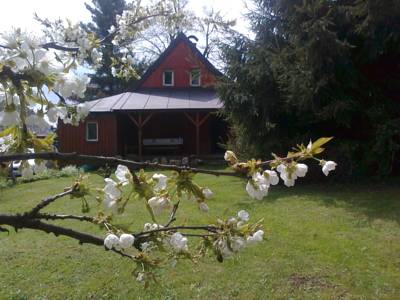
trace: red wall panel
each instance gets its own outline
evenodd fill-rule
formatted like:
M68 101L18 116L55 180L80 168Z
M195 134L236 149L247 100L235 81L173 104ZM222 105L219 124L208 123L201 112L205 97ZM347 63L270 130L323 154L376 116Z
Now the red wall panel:
M163 70L174 70L174 86L172 87L185 88L190 87L190 71L193 69L200 69L201 75L201 87L210 88L214 86L216 81L215 75L209 71L202 61L194 54L188 45L181 41L176 47L161 63L142 84L141 87L146 88L172 88L170 87L164 87L162 82L163 78Z
M83 154L114 156L118 154L117 131L117 127L116 116L113 114L98 114L94 115L92 114L87 117L84 122L78 126L66 125L60 121L58 125L57 133L59 142L59 152L77 152ZM86 122L97 121L98 125L98 141L86 141Z

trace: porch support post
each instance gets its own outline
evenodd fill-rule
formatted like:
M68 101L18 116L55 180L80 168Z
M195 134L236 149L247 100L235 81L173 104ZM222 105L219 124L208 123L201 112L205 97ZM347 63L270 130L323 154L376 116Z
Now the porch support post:
M139 113L138 120L138 125L139 123L138 130L138 152L140 159L142 156L142 130L143 126L142 121L142 115L143 114Z
M138 114L138 118L136 121L135 117L130 114L128 114L128 116L138 129L138 153L139 157L142 157L142 142L143 128L146 123L150 120L153 115L153 113L150 113L143 121L142 117L142 113L140 113Z
M200 113L196 111L196 115L194 120L188 113L185 113L186 118L196 127L196 154L197 156L200 155L200 128L203 123L209 118L210 114L211 113L206 113L206 115L202 118L200 118Z

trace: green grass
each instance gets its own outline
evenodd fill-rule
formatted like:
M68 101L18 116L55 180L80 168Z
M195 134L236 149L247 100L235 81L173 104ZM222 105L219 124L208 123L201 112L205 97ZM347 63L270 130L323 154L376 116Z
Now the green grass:
M300 180L295 188L275 187L264 201L249 200L244 190L245 181L234 178L216 178L198 175L197 180L201 185L210 187L215 193L215 199L209 202L210 211L208 215L200 213L192 203L183 203L178 213L178 220L185 220L191 224L202 224L211 222L217 216L225 217L233 215L240 209L249 210L252 221L264 217L265 241L220 264L212 256L204 259L196 265L188 262L178 263L177 267L160 271L160 284L145 290L131 277L132 266L127 260L96 246L86 245L80 246L76 241L29 230L0 234L0 299L78 299L82 298L107 299L400 299L400 185L334 185L330 184L302 185ZM17 212L30 208L46 195L58 193L71 182L71 177L33 182L0 190L0 212ZM141 202L128 205L129 213L117 221L138 231L147 219ZM50 206L46 211L80 213L80 200L65 198ZM69 226L101 235L102 231L88 224L65 222ZM92 175L90 180L100 187L102 180L97 175ZM90 199L90 204L95 205L95 199Z

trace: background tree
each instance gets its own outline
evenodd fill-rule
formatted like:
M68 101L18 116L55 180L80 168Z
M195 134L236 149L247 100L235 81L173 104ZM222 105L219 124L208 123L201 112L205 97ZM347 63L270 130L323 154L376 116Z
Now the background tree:
M114 95L123 92L132 87L135 81L134 77L128 80L113 76L113 59L119 58L122 59L128 55L132 55L132 53L127 53L126 49L122 49L119 46L112 43L112 39L108 39L103 43L99 49L103 58L100 66L94 74L90 75L91 80L91 84L88 88L86 95L90 98L96 98L110 95ZM109 0L92 0L91 4L85 3L86 8L90 11L91 15L92 21L86 24L82 24L83 28L89 32L95 33L98 37L103 39L110 35L110 29L117 26L117 16L122 14L124 10L128 8L127 3L123 0L107 1ZM138 74L141 74L147 66L146 62L138 59L130 61L136 65L134 67Z
M169 11L173 12L173 17L167 18L160 17L152 19L151 24L146 30L141 32L138 37L138 42L133 47L135 53L140 53L150 60L155 60L168 46L177 36L181 31L187 35L196 35L201 41L198 46L202 52L204 56L218 63L220 59L217 46L227 33L233 32L232 26L235 26L235 21L224 18L221 13L212 9L208 10L204 10L204 15L200 17L199 12L195 13L188 8L188 0L171 0L166 2Z
M340 142L333 151L341 161L349 164L348 173L373 174L388 174L398 165L400 142L400 107L399 103L400 85L400 2L391 0L379 1L374 0L334 1L293 1L281 0L277 1L255 0L253 9L248 15L256 36L252 41L235 33L223 48L228 80L221 85L220 92L225 105L225 115L233 123L235 142L246 149L252 149L253 154L262 155L266 148L283 149L292 143L293 139L316 135L324 132L337 137Z

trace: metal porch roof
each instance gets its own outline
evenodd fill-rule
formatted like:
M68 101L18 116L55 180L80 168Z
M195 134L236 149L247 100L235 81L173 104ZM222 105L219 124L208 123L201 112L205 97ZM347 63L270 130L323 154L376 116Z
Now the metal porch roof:
M222 104L215 91L212 90L198 89L169 90L165 89L163 90L142 91L132 92L128 92L88 102L91 105L90 112L102 112L123 111L146 110L216 110L221 108Z

